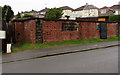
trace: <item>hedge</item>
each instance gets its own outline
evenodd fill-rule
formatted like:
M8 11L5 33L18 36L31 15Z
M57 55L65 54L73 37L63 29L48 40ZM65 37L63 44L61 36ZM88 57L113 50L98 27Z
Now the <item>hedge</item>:
M99 18L105 18L109 21L120 21L120 15L112 15L110 16L99 16Z
M109 21L120 21L120 15L112 15L110 16L109 17Z

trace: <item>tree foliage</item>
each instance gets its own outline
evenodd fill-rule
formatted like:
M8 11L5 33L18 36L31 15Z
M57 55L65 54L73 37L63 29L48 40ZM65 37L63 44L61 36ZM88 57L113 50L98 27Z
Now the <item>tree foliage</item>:
M2 19L7 22L8 22L14 17L14 13L11 7L12 6L6 5L2 8Z
M61 8L50 8L52 9L48 9L47 14L46 12L45 18L50 19L58 19L62 17L63 13L63 12Z

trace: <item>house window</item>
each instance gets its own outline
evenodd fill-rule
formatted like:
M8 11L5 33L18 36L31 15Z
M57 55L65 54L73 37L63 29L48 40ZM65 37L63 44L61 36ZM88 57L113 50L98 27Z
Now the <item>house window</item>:
M84 10L86 14L87 12L88 14L89 10Z
M79 24L77 23L72 23L66 22L68 23L62 23L62 31L79 31Z
M105 14L106 12L106 10L101 10L101 14Z
M91 12L94 12L94 9L91 9Z

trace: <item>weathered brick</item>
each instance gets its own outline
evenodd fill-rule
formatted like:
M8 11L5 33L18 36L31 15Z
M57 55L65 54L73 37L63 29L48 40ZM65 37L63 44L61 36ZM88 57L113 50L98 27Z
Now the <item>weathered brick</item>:
M42 38L43 42L42 40L43 43L52 42L64 41L69 40L87 39L98 38L100 38L100 33L98 29L97 30L97 25L100 23L92 22L77 22L80 25L78 25L79 27L79 31L62 31L62 23L70 22L73 23L77 23L75 22L77 21L51 21L53 20L49 21L43 20L42 23ZM25 40L32 43L36 43L36 20L30 20L22 22L17 22L13 23L15 24L15 34L16 42L20 41ZM107 35L108 37L112 37L116 36L116 24L118 23L107 23ZM17 34L20 33L19 35Z

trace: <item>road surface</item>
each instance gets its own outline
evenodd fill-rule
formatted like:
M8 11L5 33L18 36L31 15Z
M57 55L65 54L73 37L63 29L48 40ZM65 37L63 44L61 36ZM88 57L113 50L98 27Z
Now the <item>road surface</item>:
M108 48L93 50L94 51L81 52L68 54L55 56L47 57L43 58L39 58L28 60L12 62L8 63L4 63L3 66L3 73L118 73L118 46L113 47Z

